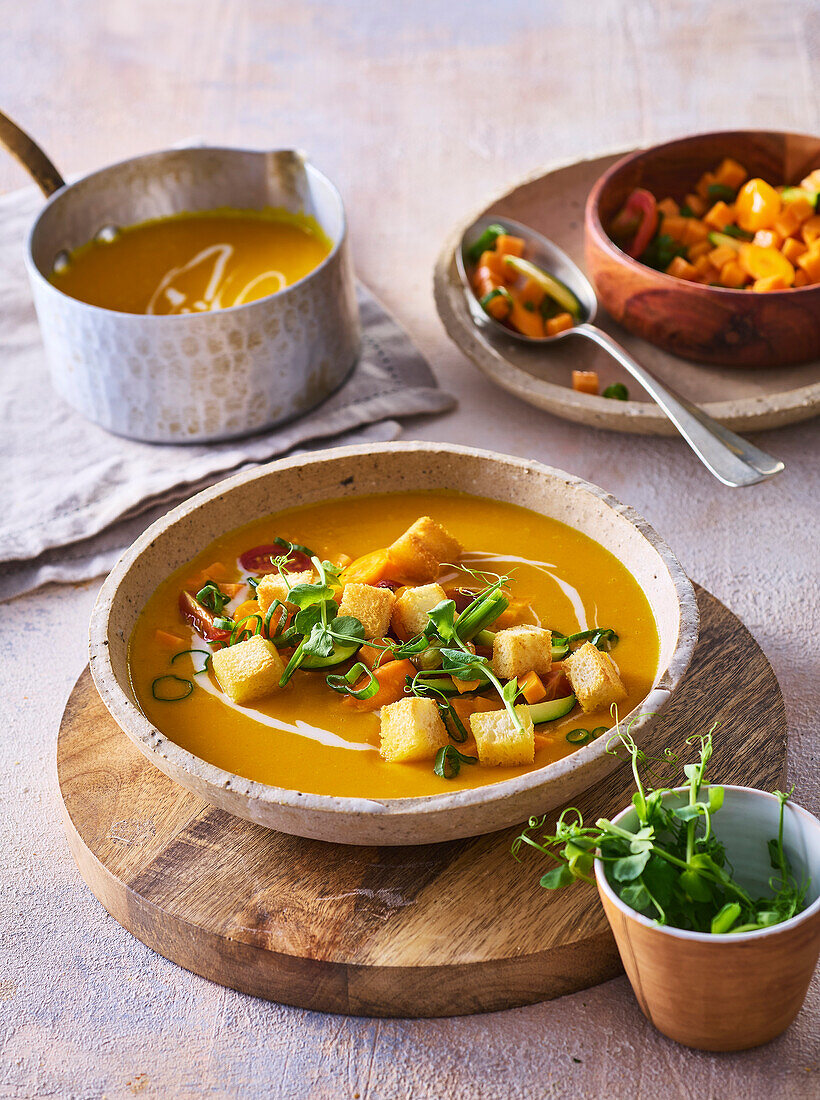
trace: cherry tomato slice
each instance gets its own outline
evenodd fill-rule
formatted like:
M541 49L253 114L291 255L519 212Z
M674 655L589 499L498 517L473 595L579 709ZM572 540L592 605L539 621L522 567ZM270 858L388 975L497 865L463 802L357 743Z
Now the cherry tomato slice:
M242 569L248 572L262 574L271 573L276 571L271 559L281 557L284 548L274 544L263 544L250 549L244 552L239 559ZM305 571L311 568L311 562L307 555L298 550L293 550L288 554L285 564L286 571L295 572Z
M219 641L224 641L230 638L230 632L214 627L214 614L201 605L190 592L182 591L179 598L179 609L183 617L204 640L212 642Z
M659 218L657 202L653 194L646 189L636 188L630 195L622 209L611 224L611 231L616 237L625 238L631 237L631 243L625 250L630 257L638 259L644 252L657 231Z

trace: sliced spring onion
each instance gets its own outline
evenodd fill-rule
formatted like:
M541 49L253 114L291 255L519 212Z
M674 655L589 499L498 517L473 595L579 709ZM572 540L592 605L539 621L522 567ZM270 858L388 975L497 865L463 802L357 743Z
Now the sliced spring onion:
M198 675L208 670L211 662L212 654L210 651L198 648L194 648L181 651L175 654L171 659L170 663L173 664L178 658L188 654L205 654L205 660L201 669L197 669L194 674Z
M439 750L436 755L433 769L435 774L446 779L454 778L459 774L461 763L472 764L478 764L478 758L460 753L453 745L447 745Z
M610 385L605 388L602 397L623 401L627 401L629 398L628 388L622 383L618 382Z
M465 252L465 257L469 263L477 263L483 252L493 248L498 237L506 234L506 230L501 224L492 224L487 227L470 247Z
M569 743L575 745L583 745L592 739L592 732L588 729L578 728L568 732L565 739Z
M314 557L314 551L300 544L292 543L280 537L273 537L273 543L289 552L294 551L300 552L310 558Z
M575 318L580 319L582 312L582 307L580 302L573 292L562 282L530 261L519 257L507 255L503 258L505 263L514 270L530 278L550 297L554 300Z
M344 675L330 675L325 679L329 687L336 692L361 700L366 700L377 694L379 686L378 681L371 670L362 662L357 662ZM353 686L361 677L366 675L370 678L364 688L355 690Z
M439 706L444 724L448 734L451 740L457 743L464 743L468 738L468 732L461 719L451 704L442 701Z
M189 680L169 674L155 678L151 686L153 698L159 701L182 701L191 695L194 689L194 684ZM172 687L173 682L183 686L178 688ZM167 685L163 690L158 687L163 683Z

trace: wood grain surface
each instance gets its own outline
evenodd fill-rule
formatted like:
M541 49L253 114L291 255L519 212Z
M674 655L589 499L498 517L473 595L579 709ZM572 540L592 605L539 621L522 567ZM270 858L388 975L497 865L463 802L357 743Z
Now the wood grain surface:
M548 893L538 885L543 866L534 854L517 863L509 850L517 829L444 844L397 848L368 848L325 844L274 832L231 816L172 783L140 754L107 714L86 669L69 699L59 736L57 765L70 847L84 879L112 916L155 951L217 982L267 998L301 1006L358 1015L443 1016L498 1009L552 998L604 981L621 971L616 950L593 886ZM770 665L741 623L714 597L698 589L703 631L692 666L647 752L655 771L680 779L662 755L667 748L684 762L690 757L685 739L716 720L722 723L711 772L720 781L773 788L784 776L786 729L782 696ZM617 813L631 798L630 772L623 767L577 801L586 818Z

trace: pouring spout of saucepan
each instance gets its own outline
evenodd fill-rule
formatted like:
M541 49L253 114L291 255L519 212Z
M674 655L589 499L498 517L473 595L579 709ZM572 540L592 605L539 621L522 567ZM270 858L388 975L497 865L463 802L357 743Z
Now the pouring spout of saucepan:
M700 460L718 480L728 487L742 487L758 483L779 473L785 468L783 462L769 455L708 416L702 409L660 381L637 361L612 337L594 324L598 304L594 288L581 270L565 252L535 230L497 213L483 216L466 229L455 252L455 261L472 319L476 325L490 333L548 350L559 340L573 337L591 340L620 363L662 410ZM581 304L579 323L550 337L534 338L515 331L490 316L481 305L473 290L468 271L470 250L489 227L496 223L502 224L507 231L526 241L528 259L567 286ZM592 396L591 400L606 400Z
M18 160L38 185L47 199L55 192L65 186L65 181L50 159L35 141L15 123L0 111L0 145Z

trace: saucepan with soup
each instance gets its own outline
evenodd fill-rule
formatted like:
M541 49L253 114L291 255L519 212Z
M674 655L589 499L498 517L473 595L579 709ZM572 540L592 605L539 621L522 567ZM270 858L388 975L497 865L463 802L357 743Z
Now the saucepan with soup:
M58 392L85 417L116 433L144 441L176 443L226 439L259 431L311 410L341 384L353 366L360 346L359 318L342 201L334 185L298 152L201 147L167 150L117 163L67 185L37 146L13 124L0 115L0 141L24 162L49 198L29 234L26 260L53 382Z

